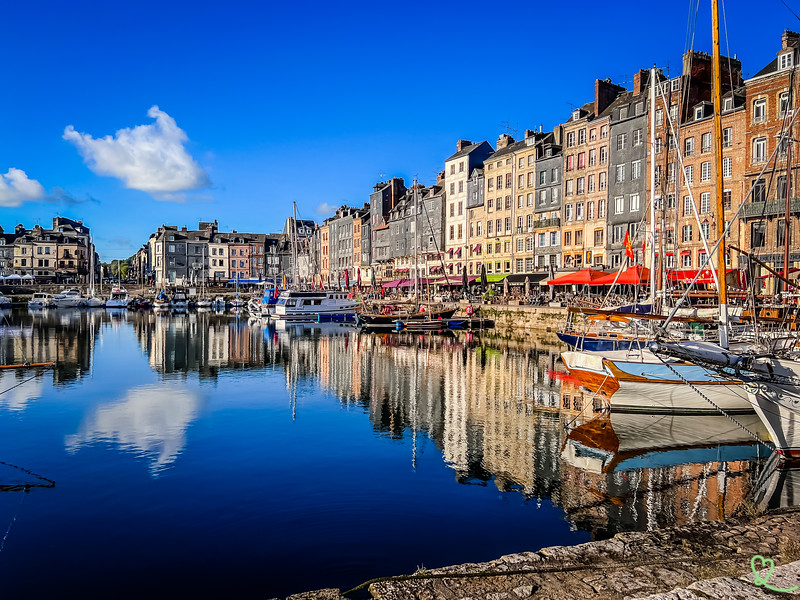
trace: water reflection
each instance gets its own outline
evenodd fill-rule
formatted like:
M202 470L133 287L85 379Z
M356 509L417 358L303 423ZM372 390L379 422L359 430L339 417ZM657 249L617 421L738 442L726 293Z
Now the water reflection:
M100 406L81 423L79 432L66 438L65 443L67 450L72 453L79 451L82 447L97 443L112 443L125 450L147 459L152 473L156 474L174 462L186 444L186 429L197 418L201 398L177 382L165 381L156 385L149 385L130 389L122 400L109 405Z
M537 499L545 498L564 509L567 519L577 528L590 531L595 537L606 537L625 530L638 530L722 519L742 508L769 453L723 416L702 417L602 414L600 404L561 371L557 348L501 344L487 345L465 338L406 334L362 335L338 327L326 332L294 326L272 338L279 348L277 359L284 367L291 387L303 376L315 378L345 404L357 403L367 409L375 430L391 437L416 439L421 433L433 440L460 483L486 485L490 483L502 492L515 491ZM746 428L765 436L760 420L754 414L740 418Z
M351 327L335 324L273 326L210 313L166 314L89 311L50 312L18 317L14 323L20 333L0 338L0 361L58 361L53 377L56 384L82 377L90 370L96 345L106 327L131 328L150 369L159 376L159 383L129 388L118 401L90 408L77 433L67 436L66 447L72 454L91 444L108 443L145 458L154 474L174 464L185 448L187 428L199 418L200 396L172 374L197 374L200 379L217 378L221 371L281 369L294 417L297 413L297 392L309 383L348 407L361 408L378 436L409 443L409 465L417 469L419 445L431 441L459 484L495 487L500 492L518 493L533 501L546 500L562 508L568 522L601 538L622 531L722 519L738 510L747 497L760 489L759 502L768 504L783 493L781 502L794 502L794 471L783 470L771 479L765 475L766 452L723 417L660 417L601 413L601 406L564 373L558 360L559 347L534 340L527 345L485 340L466 334L443 336L423 334L361 334ZM16 393L0 396L0 407L20 411L43 391L29 383ZM7 389L19 374L2 374L0 389ZM750 430L760 430L760 421L744 417Z

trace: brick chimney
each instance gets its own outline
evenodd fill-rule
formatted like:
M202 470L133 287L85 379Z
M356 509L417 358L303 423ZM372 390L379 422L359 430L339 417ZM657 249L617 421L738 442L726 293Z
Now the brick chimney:
M594 115L598 115L604 111L624 89L623 87L613 84L610 79L601 80L597 79L595 83Z
M535 130L527 129L525 131L525 139L527 139L534 136L536 133L536 131Z
M782 49L784 50L790 48L798 48L800 45L800 34L793 32L789 30L785 30L782 36Z
M633 81L633 95L640 95L649 83L649 71L641 69L636 73L634 74Z
M437 174L437 179L436 181L437 185L444 185L445 179L445 171L443 170Z
M461 151L465 148L473 144L472 143L472 142L468 140L458 140L457 145L457 152Z
M505 148L509 145L514 143L515 139L507 134L502 134L498 137L497 144L497 150Z

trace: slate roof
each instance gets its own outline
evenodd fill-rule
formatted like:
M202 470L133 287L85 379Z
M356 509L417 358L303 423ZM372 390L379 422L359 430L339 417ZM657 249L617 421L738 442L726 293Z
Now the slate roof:
M777 57L752 77L754 78L766 75L771 74L778 71L778 58Z
M445 162L464 156L466 156L483 144L487 144L491 147L485 140L481 142L475 143L465 147L460 151L457 152L445 160Z

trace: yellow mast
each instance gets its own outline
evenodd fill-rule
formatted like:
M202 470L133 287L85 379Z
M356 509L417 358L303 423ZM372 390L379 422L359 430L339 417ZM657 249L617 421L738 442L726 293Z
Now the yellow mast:
M726 275L725 244L724 236L725 230L725 216L723 196L722 145L722 135L721 114L722 110L721 93L720 49L719 32L719 13L718 0L711 0L712 6L713 54L713 91L714 113L715 147L717 218L717 232L718 238L717 265L719 278L720 346L726 349L728 348L728 324Z

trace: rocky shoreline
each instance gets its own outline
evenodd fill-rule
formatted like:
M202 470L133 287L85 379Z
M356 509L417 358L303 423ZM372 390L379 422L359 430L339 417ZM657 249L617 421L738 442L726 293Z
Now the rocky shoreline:
M348 591L329 589L291 595L286 600L341 600L364 597L364 589L376 600L563 600L579 598L602 600L648 599L657 600L800 598L800 589L792 593L771 591L769 587L784 589L800 586L800 506L755 516L640 533L621 533L610 539L571 546L548 547L541 550L508 555L486 563L473 563L419 571L411 575L381 578ZM755 586L751 559L766 585ZM769 575L770 560L778 567Z

